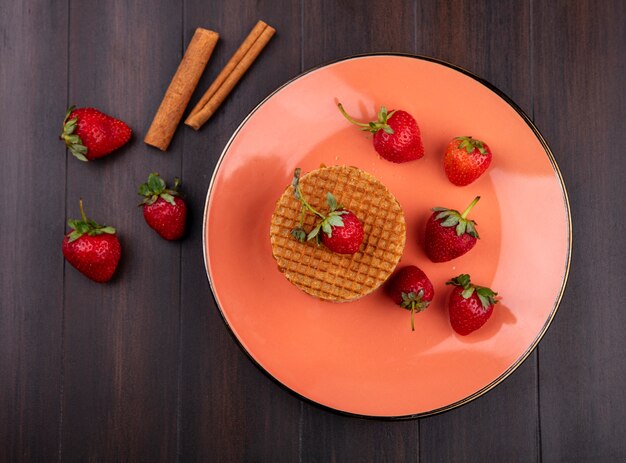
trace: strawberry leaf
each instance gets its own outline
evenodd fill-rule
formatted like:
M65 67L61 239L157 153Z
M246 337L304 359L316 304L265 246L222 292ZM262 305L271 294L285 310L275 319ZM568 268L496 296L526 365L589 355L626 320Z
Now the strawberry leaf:
M476 289L472 286L471 286L466 289L463 290L461 294L463 298L467 299L471 297L475 290Z
M344 227L344 223L342 217L339 215L331 215L333 214L329 215L327 219L327 223L332 226L340 227Z
M158 176L158 174L153 173L149 175L148 181L148 185L151 190L154 194L159 194L164 190L166 186L164 181Z
M167 193L162 193L160 196L167 202L171 204L171 205L175 205L174 197L171 194Z
M490 303L488 298L482 295L478 292L476 292L477 295L481 303L481 304L485 309L489 307Z
M459 214L455 214L450 214L445 220L441 222L441 226L444 227L451 227L457 225L461 219Z
M476 293L483 307L486 309L490 306L495 304L498 302L494 297L498 295L489 288L485 287L476 286Z
M141 184L138 189L138 194L142 196L150 196L152 195L151 191L149 187L146 183L142 184Z
M332 193L328 192L327 193L326 197L330 212L334 212L337 208L338 205L336 200Z
M303 243L307 239L307 235L305 231L302 227L297 227L293 229L292 229L290 233L296 240Z
M475 293L484 309L498 302L495 298L498 294L489 288L471 284L470 276L467 274L462 274L446 282L447 285L453 285L463 287L461 294L463 298L468 299Z
M77 232L79 231L74 231L69 234L69 240L68 240L70 243L76 240L82 236L82 233Z
M467 274L462 274L446 282L447 285L452 285L459 286L464 288L468 288L470 284L470 276Z
M312 239L318 236L319 233L322 225L319 223L310 231L306 238L308 240L307 241Z
M73 133L76 127L78 118L74 118L70 120L65 124L63 131L64 134L69 135Z
M445 218L451 215L454 211L449 210L445 210L436 215L435 219L438 220Z
M332 228L330 224L329 224L327 220L326 220L321 223L321 224L323 232L326 233L326 234L329 238L332 237Z
M435 216L435 220L441 220L440 225L443 227L455 227L455 229L457 236L461 236L466 233L475 238L479 238L476 228L475 229L476 222L466 217L481 197L477 196L461 214L459 211L440 207L433 208L433 211L438 212Z
M424 294L424 290L422 288L417 292L408 292L410 293L403 292L401 293L402 301L400 304L401 307L408 309L414 308L418 308L420 311L426 308L431 303L428 301L423 301Z
M294 172L294 175L292 179L291 185L294 189L294 195L297 200L300 200L299 181L301 173L301 168L296 168Z
M475 139L470 136L465 136L461 137L456 137L456 140L460 140L459 149L465 149L468 154L472 154L477 149L482 155L486 155L487 151L483 144L485 143L480 140Z
M81 235L89 232L91 228L90 224L86 222L78 221L76 221L74 227L75 232L76 232Z
M160 196L162 198L171 205L175 205L174 197L180 196L178 189L180 185L180 179L176 177L174 180L174 189L168 189L165 181L160 177L158 173L151 173L148 178L147 182L138 186L138 195L145 197L140 205L150 205L157 201Z
M88 151L86 147L82 145L80 140L79 138L79 142L75 144L70 144L68 147L73 156L74 156L79 160L84 162L88 162L88 160L86 156L85 155Z
M64 138L72 144L80 144L81 142L81 138L77 135L72 134L66 136L68 137ZM84 147L85 146L81 147L84 148Z
M400 306L404 308L411 309L411 305L415 302L417 298L417 294L415 292L411 292L407 293L403 292L401 293L402 301L400 305Z
M79 238L85 234L92 236L98 235L103 233L112 234L116 234L116 228L99 224L92 220L87 218L84 213L82 200L81 198L80 203L81 220L75 219L68 219L67 224L72 231L69 235L69 242L72 242Z
M476 149L480 150L479 151L482 155L486 155L486 150L482 141L476 139L474 144Z
M76 106L72 106L67 109L60 138L65 142L66 146L75 157L80 160L86 162L88 161L85 155L88 151L87 147L83 145L82 139L78 135L74 133L77 127L78 118L69 119L72 112Z
M456 232L457 236L460 236L465 233L467 226L467 221L463 220L460 220L456 227Z
M411 325L412 331L415 331L414 324L414 315L416 311L419 313L428 307L431 301L423 301L424 294L424 290L420 288L419 292L408 292L410 293L402 292L401 295L401 299L400 306L410 311L411 313Z
M468 220L467 222L466 220L466 228L465 232L471 236L478 239L480 238L478 233L475 227L476 223L476 222L472 220ZM458 230L457 233L458 235Z
M386 107L382 105L378 112L376 121L372 121L367 123L359 122L354 119L346 112L341 103L338 103L338 108L342 114L348 121L357 126L364 131L368 131L372 133L376 133L381 130L389 134L393 134L394 132L387 122L389 118L393 115L395 111L388 112Z

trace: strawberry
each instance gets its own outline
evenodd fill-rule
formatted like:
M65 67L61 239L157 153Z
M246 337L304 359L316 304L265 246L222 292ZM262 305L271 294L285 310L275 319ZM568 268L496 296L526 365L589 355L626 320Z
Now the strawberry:
M354 254L359 250L364 238L364 231L362 223L354 213L348 210L344 209L342 205L338 204L334 196L329 191L326 196L329 212L325 215L316 210L307 202L300 189L299 180L301 169L297 168L294 173L292 184L294 188L294 195L301 203L300 225L291 230L291 235L300 242L304 242L316 238L318 245L323 243L332 252L343 254ZM313 229L307 233L303 227L305 215L310 212L317 216L319 220Z
M107 155L126 144L131 136L131 129L123 122L105 114L94 108L82 108L76 109L72 105L66 112L61 138L75 157L82 161L93 160Z
M481 197L477 196L462 214L455 210L441 207L436 207L432 209L434 211L427 222L425 232L425 250L427 255L432 262L445 262L456 258L466 253L473 248L479 237L476 227L476 222L467 218L468 214Z
M455 286L450 296L449 303L449 314L451 325L456 332L461 335L467 335L483 326L492 315L494 306L497 302L495 298L497 294L489 288L471 284L470 276L467 274L462 274L447 282L446 284Z
M97 282L105 282L111 279L115 271L121 256L121 247L114 227L100 225L86 217L83 208L82 198L80 203L81 220L68 219L68 226L73 230L66 234L63 241L62 248L65 259L78 270L89 278Z
M453 139L447 147L444 156L444 169L449 180L454 184L458 186L465 186L473 182L485 172L491 163L492 157L491 151L487 144L470 136L464 136Z
M344 210L345 214L339 216L344 225L331 225L331 233L322 233L322 243L333 252L343 254L353 254L358 251L364 237L364 230L361 222L353 212ZM331 206L331 215L333 211ZM329 198L333 197L330 194Z
M397 304L406 309L411 311L411 327L414 332L414 313L422 311L428 307L434 296L434 290L431 282L423 271L414 265L401 268L392 279L387 287L387 291L389 295Z
M355 120L347 114L340 102L338 108L347 120L358 126L364 131L368 131L374 134L373 139L373 144L375 149L379 155L389 161L396 163L401 163L418 159L424 156L424 149L419 128L416 121L408 112L401 110L395 110L388 113L385 106L381 106L378 116L378 120L367 123L362 123Z
M152 228L163 238L169 240L176 240L182 237L185 231L187 208L185 201L180 197L178 191L180 184L179 178L174 178L174 189L168 189L164 180L156 173L150 173L147 183L140 184L138 192L144 198L140 206L143 206L143 215L148 225Z

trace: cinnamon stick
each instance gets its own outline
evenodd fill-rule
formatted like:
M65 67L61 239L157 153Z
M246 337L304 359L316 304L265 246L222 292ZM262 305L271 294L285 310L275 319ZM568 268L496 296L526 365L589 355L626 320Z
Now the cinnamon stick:
M230 59L226 65L185 120L185 124L197 130L211 117L259 55L275 33L275 29L262 21L258 21L244 41Z
M218 33L202 28L197 28L173 77L148 131L144 139L145 143L163 151L167 149L192 95L217 43L219 37Z

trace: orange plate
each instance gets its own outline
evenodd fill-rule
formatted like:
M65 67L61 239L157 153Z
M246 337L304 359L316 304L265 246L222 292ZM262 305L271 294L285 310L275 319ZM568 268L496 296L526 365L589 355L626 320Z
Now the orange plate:
M455 66L429 58L386 54L354 57L312 70L285 84L259 105L238 128L223 152L209 189L204 222L204 252L209 279L223 318L250 357L272 377L302 397L340 412L373 417L420 417L463 404L489 390L519 366L537 344L556 312L568 275L571 246L571 222L566 192L557 165L542 136L517 106L491 85ZM410 330L410 313L393 304L381 289L358 301L341 305L317 300L296 289L278 270L270 248L269 225L275 202L290 182L296 166L309 171L322 165L354 165L374 175L393 192L406 213L407 244L399 266L414 264L424 270L435 286L435 299L426 311L416 316L416 332ZM350 125L337 110L338 99L359 120L373 120L380 105L408 111L418 120L425 146L424 159L395 165L379 157L372 147L371 136ZM423 229L432 207L443 206L463 210L477 194L483 198L472 211L481 237L473 251L448 263L432 264L423 252ZM448 323L447 300L451 289L444 282L461 273L470 273L474 283L491 287L503 297L485 326L467 337L457 335ZM441 158L449 140L467 134L488 142L495 156L487 173L468 187L456 187L446 179Z

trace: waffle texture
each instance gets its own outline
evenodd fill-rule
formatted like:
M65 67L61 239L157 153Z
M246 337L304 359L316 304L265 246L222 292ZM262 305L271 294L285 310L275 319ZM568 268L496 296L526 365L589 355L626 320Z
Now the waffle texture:
M300 203L294 196L293 186L289 186L278 200L271 220L270 235L273 255L280 269L288 280L307 293L324 300L343 302L355 300L377 289L393 272L401 257L406 242L406 225L403 212L398 202L388 189L373 176L355 167L343 166L331 166L318 169L303 175L300 180L301 191L311 205L322 213L327 212L326 193L331 192L344 207L354 213L364 225L364 240L358 253L347 255L334 253L322 245L318 246L313 240L301 244L290 235L290 231L300 223ZM305 230L311 231L317 218L308 213L304 225Z

